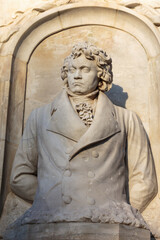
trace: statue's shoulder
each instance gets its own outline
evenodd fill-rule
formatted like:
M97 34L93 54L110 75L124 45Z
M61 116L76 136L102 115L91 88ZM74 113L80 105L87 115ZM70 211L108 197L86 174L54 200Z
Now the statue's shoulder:
M45 115L46 117L52 115L52 113L53 109L57 106L60 99L62 98L63 92L61 92L57 94L53 100L53 101L47 104L45 104L35 109L31 112L31 115L35 115L39 118L43 117Z
M115 105L114 106L115 110L118 121L121 122L126 125L131 125L135 123L137 123L141 124L141 121L137 113L131 110Z
M116 112L117 114L129 116L131 113L131 115L136 113L133 112L135 111L130 110L120 106L118 106L114 104L113 103Z

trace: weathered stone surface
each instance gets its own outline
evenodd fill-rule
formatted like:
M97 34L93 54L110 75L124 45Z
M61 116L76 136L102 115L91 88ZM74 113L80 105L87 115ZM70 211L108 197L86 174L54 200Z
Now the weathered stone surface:
M159 235L160 229L160 212L158 210L160 207L160 201L158 195L156 197L149 205L145 210L142 215L143 215L144 218L149 226L150 230L154 235L156 237L160 236Z
M4 203L8 193L10 192L10 176L12 165L13 159L14 159L17 148L17 145L13 143L9 142L6 141L5 144L5 156L3 168L3 183L1 191L1 210L3 209L2 206ZM6 187L3 187L4 186Z
M133 29L129 32L131 33L134 40L137 39L137 46L133 44L128 44L132 38L129 39L120 46L120 42L117 41L117 48L114 41L116 39L110 35L110 42L109 37L102 28L98 26L96 31L90 28L86 28L92 35L92 31L94 32L94 36L86 35L85 39L90 39L97 44L94 37L97 33L98 38L97 43L101 37L102 41L102 45L100 47L106 43L109 48L111 48L111 54L114 58L114 49L116 55L116 51L121 51L121 55L124 56L131 49L127 49L127 47L131 46L132 52L131 57L137 50L138 57L136 61L136 57L133 62L132 62L136 69L136 71L132 73L132 69L128 68L128 72L125 73L123 66L123 62L120 56L113 65L115 70L114 78L117 83L121 83L118 85L124 87L122 89L116 85L113 86L113 91L110 92L110 97L114 100L116 104L124 106L126 103L127 108L134 110L138 113L142 120L148 133L151 140L153 152L154 158L155 156L157 174L160 171L159 158L159 129L158 127L159 121L157 121L159 112L159 100L158 96L159 92L159 85L157 84L159 81L159 59L151 58L150 51L147 50L147 44L145 45L143 41L144 37L143 33L147 31L140 27L140 32L141 38L138 38L135 33L135 29L137 29L137 25L135 23L133 19L131 21L133 28L135 27L134 32ZM41 82L40 76L38 76L39 73L36 69L35 72L27 75L27 77L35 78L35 86L28 78L27 87L26 86L28 96L27 101L25 115L25 121L31 110L32 109L41 105L48 102L42 90L47 85L44 80L43 85ZM159 4L157 0L153 1L145 0L145 5L144 9L143 6L144 0L138 1L122 1L119 3L128 7L135 7L141 4L141 8L134 9L141 14L143 14L152 19L154 23L159 24L158 21L159 21L157 13L159 10ZM23 119L22 115L24 103L23 100L16 105L16 112L13 103L12 115L18 114L17 117L20 116L20 121L14 116L12 116L14 125L11 120L9 124L11 131L7 138L13 142L15 137L16 144L18 143L20 134L22 127L21 120ZM144 213L144 216L148 222L152 229L160 231L159 226L159 215L157 209L160 201L158 195L157 197ZM24 1L22 6L22 2L15 0L14 4L8 4L8 0L4 2L4 7L2 10L7 16L6 11L11 17L11 12L13 12L17 9L16 4L22 7L24 8L20 10L31 9L35 8L32 7L34 3ZM7 111L7 107L4 107L7 102L8 98L8 92L5 102L2 106L2 113L1 117L4 124L3 125L1 133L3 135L1 143L1 153L0 170L2 170L4 155L5 140L4 140L6 124L5 115ZM54 70L57 76L55 81L51 84L49 88L54 88L52 93L50 89L50 97L49 101L52 100L52 94L53 92L53 98L60 87L59 74L60 73L56 73L60 59L56 58L54 64L56 63L57 68ZM44 2L42 1L37 3L37 10L34 10L34 14L36 15L35 11L39 12L45 11L53 5L58 1ZM9 89L9 79L5 73L5 68L3 68L3 75L6 80L6 88L2 87L1 93L1 97L3 98L7 89ZM124 18L124 21L118 21L118 24L115 19L114 29L116 27L122 28L130 22ZM145 42L150 41L152 45L156 50L154 53L157 52L157 44L156 47L150 32L150 38L149 33L145 39ZM19 78L16 92L23 99L23 94L19 87L22 82L23 78ZM66 50L69 49L69 43L65 40L65 36L59 33L59 41L63 40L66 47ZM33 64L33 68L39 66L44 71L43 65L42 63L34 65L34 59L35 55L33 53L33 59L31 55L31 61ZM68 19L62 17L63 26L67 26L65 23L75 22L72 18ZM66 35L71 33L73 39L76 38L76 27L69 32L69 30L66 31ZM23 18L23 11L18 13L13 16L18 22L19 16ZM49 76L54 77L51 72L49 75L42 73L42 77L46 78L49 83ZM35 37L32 45L32 38L26 43L30 46L36 44ZM27 50L29 46L22 47L26 54L25 57L30 54ZM122 42L124 41L125 37L118 33L116 38L119 39L122 37ZM129 57L128 61L124 61L124 65L128 66L129 60L133 58ZM83 33L85 37L83 29L78 28L78 31L82 29L82 33L80 41L83 38ZM152 11L152 10L146 7L146 5L152 7L156 11ZM60 25L58 21L59 26L54 25L54 29L59 29ZM29 71L33 70L30 64L29 62ZM136 92L137 96L135 100L133 93ZM9 70L9 66L11 65L6 65L7 72ZM154 28L150 25L151 29L155 34ZM51 59L50 52L48 51L49 60ZM17 121L16 131L13 130ZM133 77L128 76L130 71L133 76ZM136 81L135 73L138 73L137 79ZM134 87L132 93L130 86ZM37 34L37 36L39 39L41 34ZM82 17L78 12L77 16ZM143 47L140 51L140 44ZM45 31L45 26L41 28ZM22 75L25 75L25 71L23 71ZM39 99L41 94L43 99ZM142 40L139 43L138 47L138 40ZM112 40L114 47L111 46ZM52 51L48 46L45 47ZM75 36L72 35L75 30ZM102 31L105 34L102 37ZM57 41L57 47L60 42ZM39 90L35 93L33 93L37 89ZM24 69L21 64L20 68ZM112 1L117 3L120 1ZM54 49L56 54L56 46ZM143 54L141 50L145 50ZM142 58L146 55L146 59ZM13 80L16 81L16 76ZM86 19L90 17L87 15ZM28 22L30 22L29 17L28 18ZM126 50L124 52L124 45ZM106 6L108 3L106 0ZM54 36L56 38L58 34ZM50 64L48 60L47 64ZM127 95L129 90L129 96ZM139 104L137 109L137 103ZM122 76L118 77L121 75L122 70ZM72 16L74 19L74 14ZM103 15L101 19L105 16ZM49 24L47 28L48 31ZM13 153L9 155L14 155ZM7 24L7 21L4 23ZM139 75L140 70L141 74ZM18 132L18 135L15 133ZM141 62L139 65L139 61ZM37 57L38 60L38 54Z
M10 74L11 62L12 56L0 56L0 63L1 61L0 68L0 130L0 160L0 186L3 186L1 185L2 181L3 161L5 145L6 132L7 118L8 106L9 96L10 80L9 82ZM1 188L0 191L1 193Z
M12 169L10 182L12 190L21 198L28 201L33 201L32 207L25 212L19 219L9 226L4 238L21 239L24 235L27 239L36 238L36 230L42 223L48 233L47 224L62 222L78 222L113 223L123 224L140 228L148 229L147 225L140 214L157 193L157 184L153 161L150 146L141 122L137 116L132 112L116 106L112 104L103 92L109 90L112 84L113 77L112 70L112 61L108 54L104 51L91 44L82 42L73 47L72 52L64 61L61 72L61 77L64 82L64 89L56 98L53 102L33 111L28 120L16 154ZM67 233L57 236L52 236L53 238L62 239ZM131 200L129 202L127 197L128 189L128 184L130 187L129 195ZM83 233L80 233L77 239L83 238ZM89 158L88 164L82 159ZM125 233L119 234L125 239ZM32 224L33 230L31 229L29 224ZM128 233L126 233L126 238L128 238ZM43 234L39 234L41 239ZM68 239L73 237L68 235ZM127 159L124 158L127 153Z
M3 235L8 225L12 223L26 211L31 205L31 204L23 200L11 192L10 192L7 197L5 204L0 221L0 240Z
M60 71L64 57L68 55L72 48L73 44L79 41L88 41L106 50L113 58L113 65L114 77L113 86L108 95L115 104L132 110L138 113L138 114L142 120L146 130L149 131L148 105L145 104L148 100L148 91L143 91L143 98L141 98L141 93L144 85L148 90L149 79L149 68L146 55L144 50L136 39L122 31L100 26L87 26L67 30L49 37L42 42L37 48L33 54L28 66L27 87L26 94L25 117L25 121L33 109L53 100L56 94L62 87L62 81L60 78ZM123 50L124 43L126 47L126 51ZM101 35L101 41L99 41L99 36ZM137 58L137 54L142 57ZM70 37L72 37L72 42L70 41ZM46 64L44 64L44 57L45 59ZM136 69L136 78L135 75L135 67ZM123 61L121 60L123 55ZM103 32L103 35L100 34Z
M59 240L150 240L150 232L144 229L132 227L126 225L116 224L108 224L88 223L84 223L78 222L80 223L59 223L41 224L33 225L35 224L30 224L20 227L16 229L11 229L8 233L8 235L4 236L4 240L32 240L30 239L39 240L54 240L52 239Z
M21 124L23 120L24 99L26 83L26 77L27 67L27 63L25 62L23 62L18 59L17 58L14 62L14 68L15 70L12 76L12 82L10 90L10 94L9 111L8 118L7 133L6 137L7 141L12 143L17 144L19 143L19 137L20 137L22 133L23 127ZM14 129L13 127L14 125Z

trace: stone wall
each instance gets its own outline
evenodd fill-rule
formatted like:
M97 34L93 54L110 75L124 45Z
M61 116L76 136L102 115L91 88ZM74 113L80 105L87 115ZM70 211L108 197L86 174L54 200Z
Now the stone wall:
M159 31L160 21L160 5L158 0L150 1L139 0L119 1L110 0L92 1L61 0L25 1L1 0L2 12L0 20L1 35L0 36L0 56L1 60L0 69L0 89L1 93L0 98L1 107L0 112L0 127L1 131L0 144L0 182L2 183L1 192L1 205L4 206L1 220L2 232L6 225L11 222L24 212L30 205L18 198L10 192L9 180L12 163L26 120L32 109L33 109L51 101L60 89L62 84L60 77L60 70L63 60L69 53L73 44L80 41L88 41L106 50L111 56L113 60L113 73L114 71L113 87L108 94L109 98L117 105L133 110L139 115L143 122L151 143L158 179L159 182L160 164L159 165L160 147L160 111L159 78L160 35ZM159 193L142 214L156 236L160 236L160 213L158 210L160 207Z

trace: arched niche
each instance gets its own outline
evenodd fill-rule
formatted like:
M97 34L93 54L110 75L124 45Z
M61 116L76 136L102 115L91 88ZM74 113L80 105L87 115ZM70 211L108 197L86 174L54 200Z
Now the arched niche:
M160 72L159 68L160 52L159 34L157 30L150 21L143 17L126 8L111 4L101 4L95 3L70 4L53 9L47 11L34 18L28 23L7 43L3 46L1 54L6 58L8 56L10 67L3 77L9 81L6 104L7 105L8 115L3 115L3 134L5 137L4 155L2 157L3 174L2 189L2 200L4 201L9 190L9 177L13 159L21 136L23 131L24 123L31 109L48 101L47 92L43 97L43 101L39 100L30 102L25 99L29 99L35 100L34 94L30 97L31 91L28 89L37 83L36 90L41 85L42 75L37 81L33 81L33 69L37 75L46 71L39 71L38 66L42 66L42 62L38 65L34 64L38 58L36 54L41 54L40 58L41 60L45 50L45 45L51 42L55 48L57 35L63 37L63 42L62 52L56 52L56 56L52 50L49 58L54 56L58 63L58 68L61 64L62 57L66 57L71 48L72 43L83 39L79 34L86 30L94 35L87 38L87 32L84 38L84 41L88 39L100 47L105 48L106 51L112 55L115 72L115 84L123 89L118 89L118 94L122 91L127 89L128 99L131 98L125 106L137 112L142 119L146 128L151 144L155 161L157 173L160 173L159 155L160 157L160 125L159 121L160 105L159 84ZM54 94L60 89L61 83L56 81L56 88ZM115 87L115 91L111 92L110 96L114 101L117 89ZM47 61L47 55L44 56L44 67L48 68ZM127 74L122 74L129 70L129 66L131 70L131 75L129 79ZM118 63L121 67L121 76L118 76ZM60 80L60 73L56 72L56 79ZM116 44L121 43L121 49L116 48ZM134 48L128 48L132 41ZM111 44L112 38L114 38L114 44ZM70 40L66 40L70 33ZM50 86L48 92L51 97ZM133 84L133 92L130 85ZM107 40L103 36L108 36ZM122 77L126 78L122 82ZM129 57L127 62L127 53ZM40 90L46 89L47 81L45 88ZM122 102L120 98L120 106ZM136 50L137 52L137 60L136 57ZM5 129L4 124L7 124ZM49 77L53 75L50 73Z

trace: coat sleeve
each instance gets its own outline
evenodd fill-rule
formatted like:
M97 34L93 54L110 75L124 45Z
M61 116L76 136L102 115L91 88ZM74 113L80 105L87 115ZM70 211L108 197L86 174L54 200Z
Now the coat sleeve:
M10 181L11 187L14 193L15 193L22 198L29 201L33 201L34 199L35 194L37 186L37 158L38 154L37 153L37 149L36 118L36 110L34 110L31 114L26 124L26 126L18 148L15 157L12 168Z
M157 181L154 163L150 145L148 138L141 121L135 113L131 112L130 113L127 136L128 135L127 147L129 178L129 187L130 191L129 192L130 202L132 206L136 208L141 212L142 212L153 198L154 198L157 193Z

